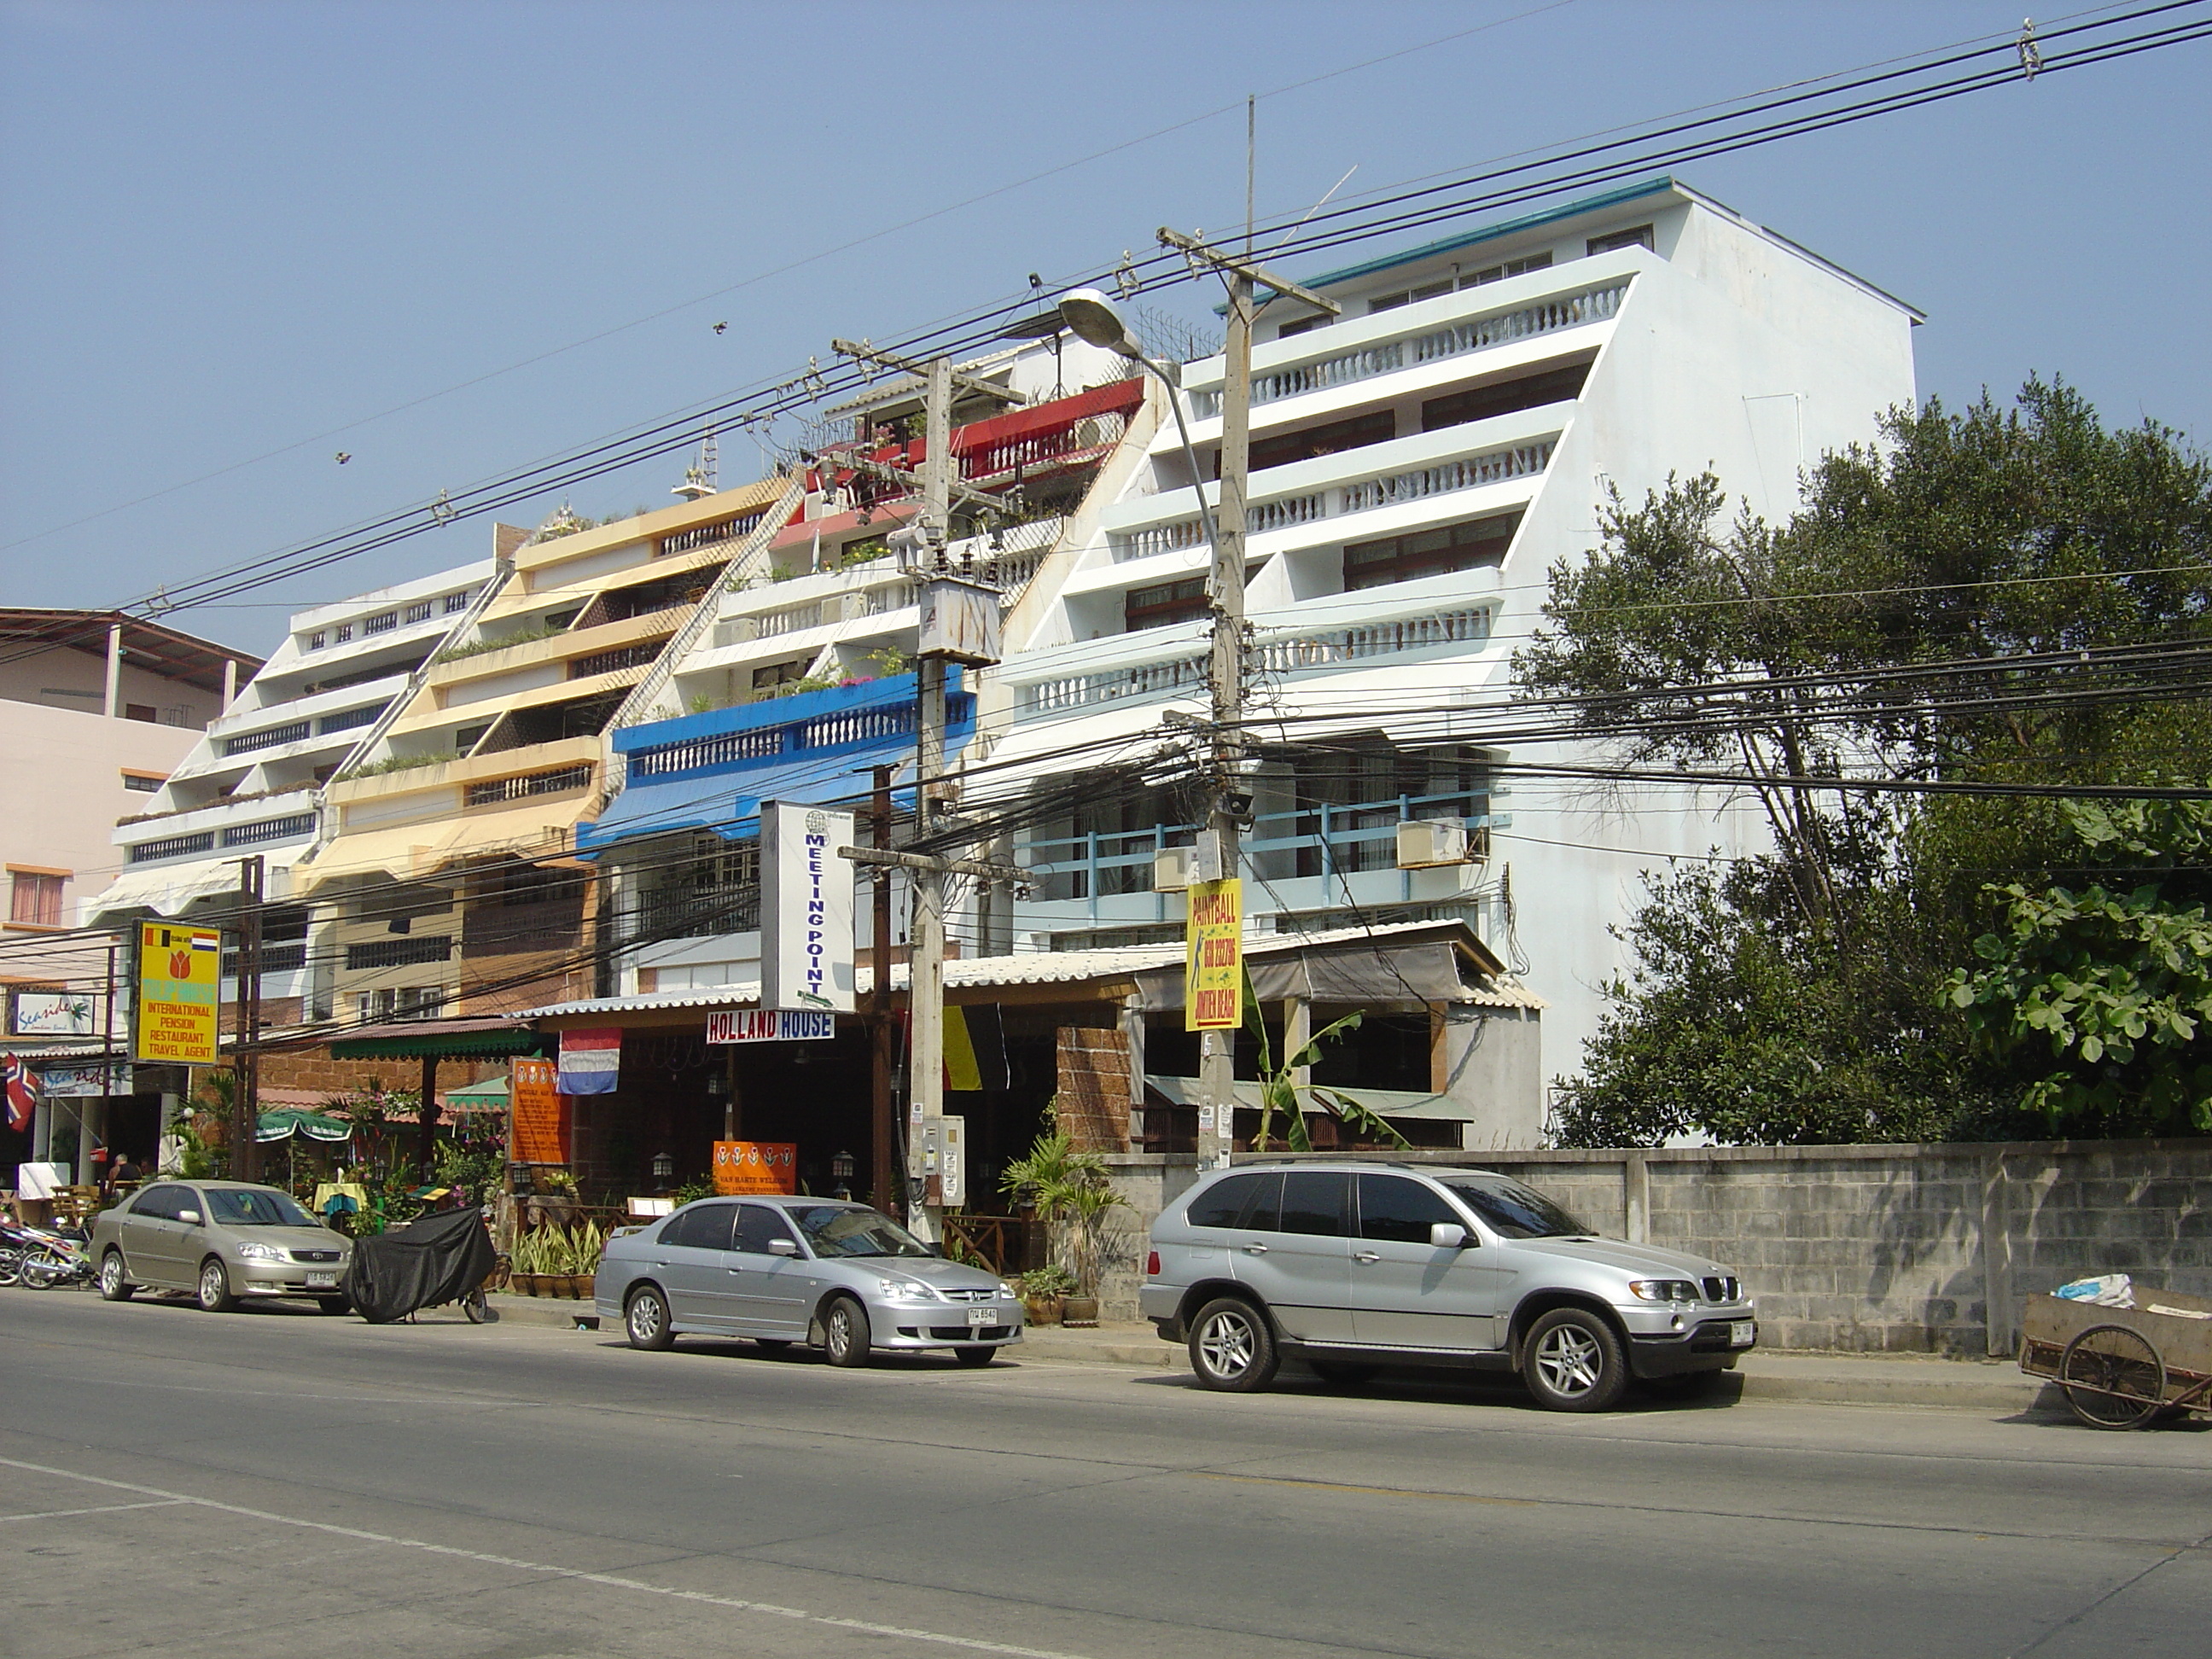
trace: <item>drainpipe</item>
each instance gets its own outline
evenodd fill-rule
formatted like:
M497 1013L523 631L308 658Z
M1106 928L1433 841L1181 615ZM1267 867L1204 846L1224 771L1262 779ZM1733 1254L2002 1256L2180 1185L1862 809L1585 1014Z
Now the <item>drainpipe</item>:
M123 629L121 623L114 623L108 629L106 669L104 713L106 718L116 719L120 712L120 682Z

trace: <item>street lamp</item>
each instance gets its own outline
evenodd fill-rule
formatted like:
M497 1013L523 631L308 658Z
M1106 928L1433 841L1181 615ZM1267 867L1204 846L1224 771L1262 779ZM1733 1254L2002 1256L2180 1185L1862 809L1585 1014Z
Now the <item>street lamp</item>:
M1197 495L1200 520L1209 550L1218 546L1212 513L1205 492L1203 477L1190 440L1178 392L1180 377L1169 368L1145 354L1109 298L1097 289L1079 288L1063 295L1058 303L1059 314L1067 328L1087 343L1124 357L1158 376L1168 389L1169 401Z

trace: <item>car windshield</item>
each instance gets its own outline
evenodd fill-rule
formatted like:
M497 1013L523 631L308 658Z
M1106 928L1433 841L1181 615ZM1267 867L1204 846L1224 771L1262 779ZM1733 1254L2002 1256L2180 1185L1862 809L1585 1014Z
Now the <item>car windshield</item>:
M1555 1202L1519 1182L1498 1176L1482 1180L1455 1176L1443 1182L1449 1190L1473 1210L1492 1231L1507 1239L1588 1236L1591 1231Z
M861 1206L793 1206L787 1211L817 1257L930 1257L933 1253L896 1223L880 1213Z
M213 1218L231 1225L310 1227L319 1225L289 1196L276 1191L215 1188L206 1194Z

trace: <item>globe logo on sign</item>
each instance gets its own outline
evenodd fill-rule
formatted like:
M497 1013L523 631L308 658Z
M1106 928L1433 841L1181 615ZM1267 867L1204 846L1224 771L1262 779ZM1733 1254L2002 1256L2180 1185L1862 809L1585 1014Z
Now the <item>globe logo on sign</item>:
M819 811L808 812L805 821L805 826L809 833L818 835L826 833L828 823L826 815Z

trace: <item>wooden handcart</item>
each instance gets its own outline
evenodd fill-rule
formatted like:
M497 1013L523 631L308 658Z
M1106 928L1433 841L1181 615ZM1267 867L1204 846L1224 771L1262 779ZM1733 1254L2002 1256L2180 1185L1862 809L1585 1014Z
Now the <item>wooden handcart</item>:
M2141 1428L2160 1418L2191 1412L2212 1415L2212 1297L2137 1287L2133 1307L2122 1309L2041 1294L2027 1298L2020 1367L2026 1374L2055 1381L2077 1419L2093 1427L2122 1430Z

